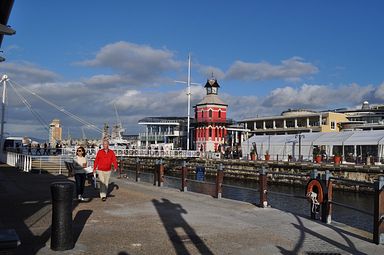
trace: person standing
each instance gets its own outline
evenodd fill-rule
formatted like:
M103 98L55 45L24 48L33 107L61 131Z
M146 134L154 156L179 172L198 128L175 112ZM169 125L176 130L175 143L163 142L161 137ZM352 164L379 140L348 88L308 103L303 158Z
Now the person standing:
M81 146L79 146L76 151L76 156L74 159L74 173L76 185L76 191L77 197L79 201L83 201L87 200L83 197L85 184L86 176L86 172L83 168L87 167L87 161L85 156L86 154L85 149Z
M93 172L97 171L98 177L99 175L100 185L100 197L102 201L106 201L107 194L108 190L109 180L111 172L111 167L113 164L114 168L115 173L116 172L118 167L117 161L115 153L111 150L109 148L109 144L108 140L104 140L103 143L103 148L98 151L94 162Z
M36 155L39 153L39 155L43 155L41 153L41 148L39 143L37 144Z
M47 152L47 144L45 141L44 146L43 156L44 155L48 155Z

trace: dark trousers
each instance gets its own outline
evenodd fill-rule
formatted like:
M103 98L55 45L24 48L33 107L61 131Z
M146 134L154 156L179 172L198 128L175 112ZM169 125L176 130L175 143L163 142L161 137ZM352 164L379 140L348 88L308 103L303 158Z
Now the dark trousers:
M77 196L79 195L83 195L84 191L85 182L86 178L86 174L85 173L77 174L76 172L75 176L76 186L76 192Z

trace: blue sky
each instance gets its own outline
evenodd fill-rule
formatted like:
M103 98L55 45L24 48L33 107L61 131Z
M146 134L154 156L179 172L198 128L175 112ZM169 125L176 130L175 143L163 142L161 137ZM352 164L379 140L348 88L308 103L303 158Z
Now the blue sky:
M366 100L373 104L384 104L384 68L383 1L205 1L90 1L24 1L16 0L8 23L18 32L14 35L5 37L2 45L3 55L7 60L0 64L0 72L8 74L11 79L100 127L105 122L115 122L113 104L117 106L119 113L127 132L133 134L139 131L138 120L146 116L186 116L185 86L172 81L186 78L188 52L192 53L192 81L203 84L213 71L221 86L220 95L229 105L229 117L238 120L255 116L277 114L289 108L328 109L343 107L354 108ZM8 132L14 134L31 134L43 138L47 136L46 132L20 102L11 90L8 97L7 123ZM51 109L45 104L31 97L31 106L49 123L54 116L61 119L65 132L70 131L73 136L80 136L82 125ZM205 95L202 86L193 86L192 102L196 103ZM86 130L90 137L96 135L92 130Z

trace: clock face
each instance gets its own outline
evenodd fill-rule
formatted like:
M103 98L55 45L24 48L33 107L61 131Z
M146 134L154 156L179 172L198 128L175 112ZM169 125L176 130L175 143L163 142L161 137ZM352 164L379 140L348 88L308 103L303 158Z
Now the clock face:
M210 94L212 92L212 88L208 87L207 89L207 93Z
M215 87L212 88L212 93L217 93L217 88Z

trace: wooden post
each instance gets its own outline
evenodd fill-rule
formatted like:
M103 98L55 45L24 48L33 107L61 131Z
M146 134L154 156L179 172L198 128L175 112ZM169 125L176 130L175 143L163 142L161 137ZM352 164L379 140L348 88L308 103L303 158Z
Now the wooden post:
M140 166L141 168L140 163L140 159L138 158L136 158L136 165L135 174L135 178L136 182L140 182Z
M322 216L321 218L322 222L327 223L325 224L330 224L332 219L332 206L331 201L332 203L333 192L332 181L330 180L331 174L329 170L326 170L324 175L323 176L323 180L325 184L325 186L327 190L325 190L324 199L323 204L322 202L321 207Z
M259 190L260 194L259 199L259 206L263 208L264 208L268 207L267 194L267 171L264 165L262 167L259 171Z
M379 176L379 180L374 183L375 192L374 196L374 215L373 220L374 218L373 238L373 242L377 244L384 244L384 176Z
M181 191L186 192L187 190L187 178L188 170L186 166L186 161L183 161L181 172L182 177L181 186Z
M153 185L156 186L160 184L158 184L159 166L159 160L156 159L155 161L154 172L154 181Z
M124 160L123 162L122 158L120 158L118 166L118 170L119 174L117 178L120 179L121 177L123 165Z
M163 186L164 180L164 167L162 159L159 160L158 175L158 186L161 187Z
M216 198L220 199L222 196L222 186L224 175L223 167L222 163L220 163L217 170L216 181Z

